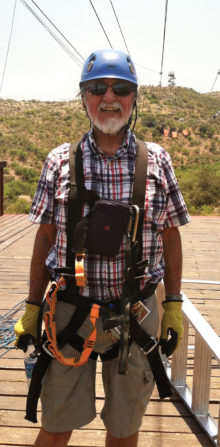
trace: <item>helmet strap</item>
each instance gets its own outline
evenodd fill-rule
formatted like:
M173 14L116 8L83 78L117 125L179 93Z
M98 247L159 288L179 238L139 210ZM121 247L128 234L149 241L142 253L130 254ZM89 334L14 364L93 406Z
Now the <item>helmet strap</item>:
M138 113L137 104L135 100L133 111L135 108L135 112L134 123L131 130L133 132L135 128L137 120ZM132 115L131 117L131 122L132 120Z

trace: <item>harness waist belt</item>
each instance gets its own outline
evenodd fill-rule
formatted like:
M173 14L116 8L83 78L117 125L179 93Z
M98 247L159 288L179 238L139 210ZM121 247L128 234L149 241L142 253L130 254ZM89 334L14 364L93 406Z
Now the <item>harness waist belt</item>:
M70 283L68 278L65 278L67 286L65 290L58 290L57 295L57 300L75 305L83 302L87 303L89 302L99 304L101 308L106 306L111 305L116 313L119 313L121 309L121 300L116 298L115 300L98 300L94 298L78 295L73 287L71 287ZM153 295L159 283L152 283L144 288L142 291L139 291L138 295L134 302L139 301L139 300L143 301Z

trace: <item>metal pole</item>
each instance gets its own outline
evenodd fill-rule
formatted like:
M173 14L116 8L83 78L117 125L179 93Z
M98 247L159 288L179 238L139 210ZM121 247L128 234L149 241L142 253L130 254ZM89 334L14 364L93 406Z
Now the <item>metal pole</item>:
M198 280L186 279L182 279L182 283L188 283L203 284L218 285L220 285L220 281L216 281L204 280Z
M6 168L6 161L2 162L0 162L0 216L4 214L4 192L3 194L4 189L3 174L3 170L5 166Z

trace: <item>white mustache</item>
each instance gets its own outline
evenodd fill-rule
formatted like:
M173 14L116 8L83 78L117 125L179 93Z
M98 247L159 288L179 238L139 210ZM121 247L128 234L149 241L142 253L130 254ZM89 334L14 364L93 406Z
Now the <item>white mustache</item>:
M101 103L100 103L98 107L98 111L119 111L123 112L123 108L122 108L121 104L117 103L119 102L114 102L111 104L107 104L103 102Z

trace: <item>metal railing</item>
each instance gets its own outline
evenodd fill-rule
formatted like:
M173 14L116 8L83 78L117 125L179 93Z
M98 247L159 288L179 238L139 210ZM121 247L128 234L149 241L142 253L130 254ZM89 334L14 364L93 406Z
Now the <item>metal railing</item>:
M168 361L165 356L162 356L165 368L168 376L177 394L187 407L194 417L204 430L213 444L220 447L220 407L219 412L218 423L209 413L209 405L210 387L212 367L212 358L216 359L218 369L220 366L220 340L216 333L207 322L183 292L181 292L183 296L183 304L182 308L183 316L184 334L179 347L172 357L172 361ZM187 385L187 362L189 353L194 351L194 361L192 382L192 386ZM161 284L158 289L158 294L159 300L164 300L164 288ZM195 342L189 345L189 338L192 337L192 331L195 336ZM210 284L220 284L218 281L206 282ZM195 281L198 283L205 283L202 281Z

